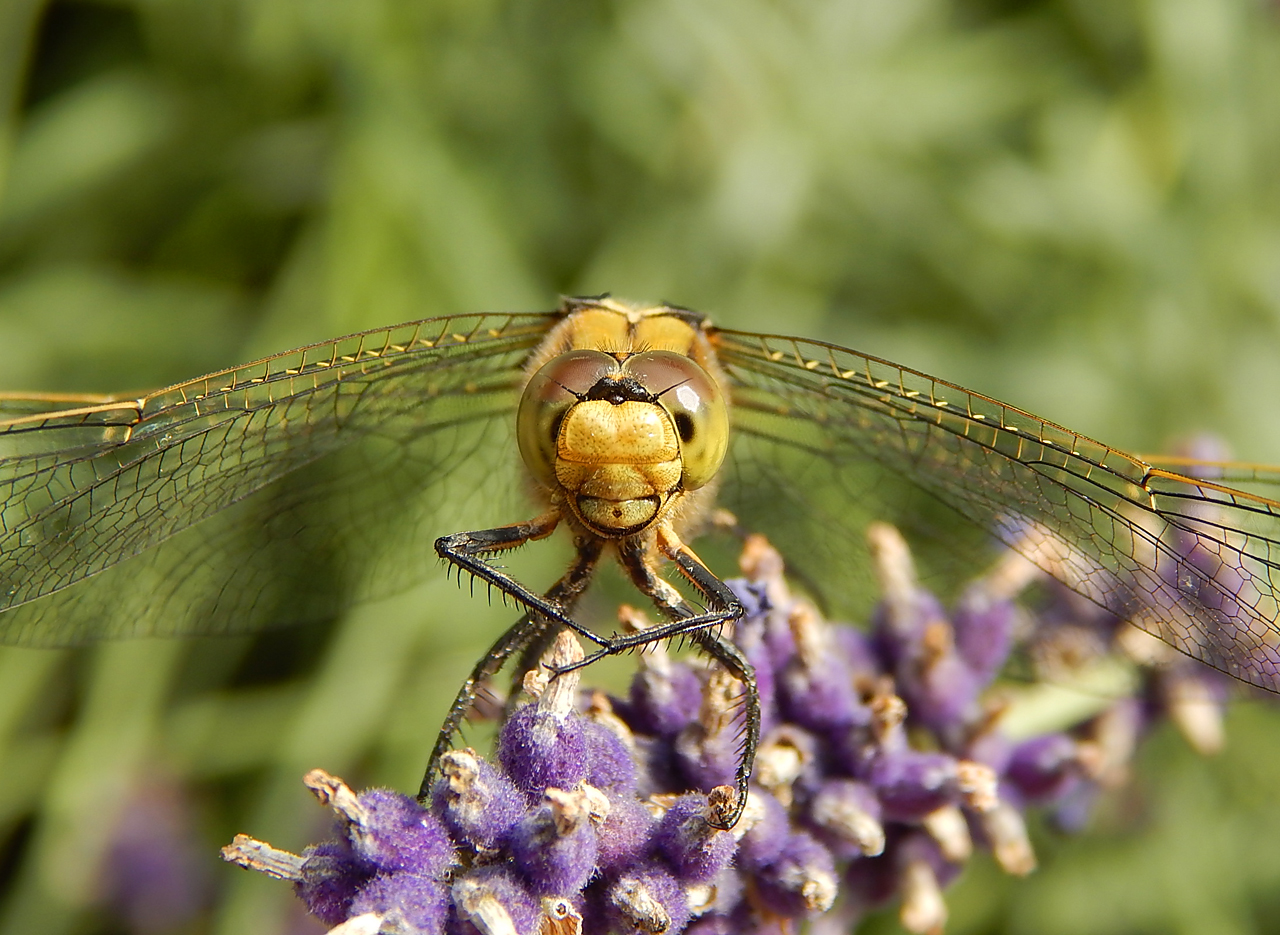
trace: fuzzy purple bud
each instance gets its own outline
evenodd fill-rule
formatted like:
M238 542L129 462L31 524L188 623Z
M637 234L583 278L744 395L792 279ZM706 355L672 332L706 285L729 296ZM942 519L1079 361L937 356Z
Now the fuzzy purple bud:
M632 682L630 693L630 708L633 728L639 731L660 736L672 736L696 719L702 696L702 684L694 670L685 663L666 660L664 665L653 665L642 654L641 670Z
M590 750L589 721L574 712L564 716L542 710L539 705L530 703L517 710L503 726L498 742L498 755L501 763L520 790L531 799L539 798L547 787L571 788L588 777L589 769L588 758Z
M832 906L837 893L837 879L832 853L807 833L793 833L786 839L777 858L759 871L756 877L757 894L762 904L770 911L786 917L805 917L824 912Z
M1006 769L1004 779L1024 800L1038 802L1054 800L1065 794L1080 780L1080 754L1078 742L1066 734L1052 733L1033 738L1015 747Z
M441 778L435 785L432 798L434 811L441 816L447 828L459 840L480 848L492 849L500 846L525 811L527 804L525 797L503 773L468 749L451 751L441 758Z
M631 682L627 709L630 726L636 731L660 737L673 737L696 719L702 700L702 681L690 665L671 659L664 645L654 644L646 647L639 655L639 670ZM618 613L622 632L640 633L651 625L645 614L625 604Z
M449 889L446 883L427 875L409 872L400 872L377 875L361 888L350 905L349 915L353 917L369 913L376 913L392 923L397 931L412 935L434 935L442 930L449 911Z
M591 804L585 791L569 792L549 787L545 793L546 805L528 814L516 827L511 837L511 852L516 866L533 892L538 895L573 896L585 885L596 869L597 851L597 838L591 823Z
M294 882L295 893L306 905L309 912L328 926L335 926L348 919L350 906L358 890L370 880L373 874L373 867L356 855L346 839L322 842L305 850L299 878Z
M443 875L454 860L453 845L441 821L412 798L390 790L371 789L357 797L366 814L364 820L350 830L356 852L382 872L410 872L434 877Z
M846 779L830 779L821 785L809 803L808 814L814 825L822 830L838 856L848 859L860 856L877 856L883 851L885 844L885 831L881 821L882 807L871 786L858 781Z
M732 810L734 791L729 787L720 787L712 791L711 797L695 794L681 796L670 805L661 820L654 837L657 848L684 881L695 883L707 882L716 876L732 859L736 844L731 833L712 827L711 820L723 824Z
M452 901L459 918L483 932L513 932L517 935L538 935L541 923L541 904L508 868L496 865L474 869L456 879L451 890Z
M610 884L606 893L606 905L612 931L637 935L673 935L682 931L688 923L690 913L684 884L661 861L651 861L625 871Z
M926 629L933 622L945 619L945 613L938 599L917 585L914 564L907 546L899 531L885 523L871 523L866 534L883 597L871 616L875 643L885 668L896 675L910 674Z
M588 720L584 728L588 750L587 757L588 770L586 780L594 787L612 793L630 793L635 791L637 777L635 753L613 730L599 722Z
M649 848L656 821L649 809L633 796L619 795L611 797L608 816L597 829L598 853L598 863L601 870L606 872L633 862Z
M839 653L855 678L874 677L880 674L879 663L872 639L863 630L847 625L831 626L831 638L833 646Z
M977 696L986 684L986 680L978 676L956 652L952 628L948 622L940 619L930 623L922 630L918 644L913 647L910 664L899 668L898 689L908 706L913 723L924 725L943 737L948 737L977 719Z
M979 582L967 588L956 606L951 619L954 630L956 650L981 684L988 684L999 672L1007 660L1013 644L1013 634L1017 619L1017 609L1012 599L994 595L986 582Z
M583 654L581 646L569 631L564 630L543 662L544 668L526 674L525 689L537 695L536 700L521 707L503 725L498 738L498 757L507 774L532 802L540 801L544 790L550 787L570 789L588 777L590 769L589 759L595 734L594 725L574 709L580 675L577 669L552 678L544 673L581 661Z
M956 759L945 754L906 749L882 754L874 759L866 778L882 804L884 815L889 820L914 822L940 807L956 801Z
M741 703L741 685L723 669L714 669L707 680L697 721L684 729L675 742L676 759L688 788L708 791L716 786L734 784L740 758L739 753L743 714Z
M754 872L778 859L791 832L789 818L786 808L771 794L752 794L750 799L760 804L761 812L757 820L741 838L736 859L737 864L749 872Z
M821 625L814 610L808 604L796 603L788 618L797 652L784 669L779 680L779 700L783 713L788 720L816 732L836 732L857 724L867 724L871 718L856 691L854 674L846 664L843 655L832 646L827 629Z

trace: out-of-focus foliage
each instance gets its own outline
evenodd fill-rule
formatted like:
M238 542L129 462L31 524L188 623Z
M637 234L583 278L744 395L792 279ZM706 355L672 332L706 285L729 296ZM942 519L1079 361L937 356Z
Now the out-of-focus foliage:
M5 1L0 17L0 389L138 390L344 331L455 311L547 308L561 291L669 300L708 311L723 324L824 337L948 377L1125 447L1152 450L1193 429L1216 429L1249 459L1280 459L1280 13L1264 0L775 0L514 0L118 0L107 2ZM211 848L243 829L289 847L319 836L297 777L317 765L357 781L413 787L446 700L471 659L507 619L442 580L354 612L330 629L219 643L127 643L78 652L0 652L0 813L5 889L0 932L306 932L282 888L215 866L192 892L193 917L126 924L127 908L105 911L99 864L113 858L111 829L130 802L167 783ZM1062 844L1046 836L1041 876L1016 885L974 872L955 894L956 931L1241 931L1274 929L1280 882L1277 723L1255 702L1237 714L1223 760L1193 762L1171 741L1152 750L1138 786L1093 836Z

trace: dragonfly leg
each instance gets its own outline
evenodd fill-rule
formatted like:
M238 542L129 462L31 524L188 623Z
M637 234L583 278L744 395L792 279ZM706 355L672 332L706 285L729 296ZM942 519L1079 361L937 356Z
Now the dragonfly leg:
M619 546L620 561L637 588L647 595L670 618L669 622L632 634L610 638L602 648L591 654L575 667L588 665L602 656L618 654L658 640L681 636L688 636L736 621L744 615L745 609L732 591L701 562L693 552L672 536L670 545L663 543L663 550L675 563L678 569L695 587L705 600L708 609L701 613L695 612L670 584L658 576L649 555L643 546L624 543Z
M554 531L561 518L558 512L552 511L527 522L489 529L456 533L437 539L435 545L438 555L453 565L497 588L534 613L571 629L584 638L601 647L608 646L608 641L572 619L553 596L558 588L554 587L544 595L540 595L485 560L484 556L516 548L532 541L544 538ZM590 537L580 537L577 546L579 557L593 548L597 559L601 549L600 543L592 544ZM566 578L574 574L572 567Z
M726 829L734 826L745 808L748 783L759 739L760 725L760 705L754 670L741 651L716 628L741 618L745 611L733 592L672 534L660 535L661 547L705 599L709 609L701 614L694 611L671 585L658 576L647 548L639 543L622 542L619 546L619 559L637 588L650 597L659 608L673 620L637 633L610 639L607 645L565 670L580 668L604 656L617 654L658 640L675 636L688 636L741 683L745 690L745 730L735 780L738 794L733 811L725 825Z
M546 633L560 630L559 620L551 621L531 611L526 614L499 637L477 664L459 690L442 725L420 787L419 799L426 801L438 772L440 758L452 748L455 735L475 701L481 685L495 674L513 656L524 651L533 644L544 642ZM565 611L571 610L589 583L602 551L602 544L598 539L578 542L578 550L572 566L542 597Z

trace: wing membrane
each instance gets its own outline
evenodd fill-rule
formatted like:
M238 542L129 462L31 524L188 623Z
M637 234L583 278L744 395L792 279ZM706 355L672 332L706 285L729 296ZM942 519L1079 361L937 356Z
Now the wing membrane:
M370 566L396 538L395 523L406 529L445 509L427 502L469 456L484 446L502 446L506 415L514 405L521 364L557 317L550 315L473 315L431 320L354 335L265 359L131 400L95 402L67 409L41 408L38 397L11 397L0 426L0 607L0 640L27 645L58 645L126 634L223 632L313 617L339 604L350 574L320 574L328 556L343 552L359 566ZM267 568L297 565L295 579L326 593L281 607L282 596L266 599ZM99 588L55 600L37 601L146 552L146 556ZM273 559L254 568L251 557L269 552ZM133 598L134 618L120 612ZM255 598L254 577L263 580Z
M1012 407L929 376L835 346L790 338L718 331L713 340L735 387L738 431L755 458L794 468L777 472L794 481L801 470L811 513L818 502L824 527L804 532L805 537L832 538L843 546L828 550L829 562L819 575L836 586L848 573L866 517L856 506L864 494L892 506L903 488L917 488L991 532L1075 590L1193 656L1236 677L1274 691L1280 689L1276 586L1280 583L1280 503L1221 484L1165 470ZM773 521L784 537L787 522ZM772 491L756 501L776 499Z
M434 558L429 545L436 535L525 516L512 499L521 482L511 416L523 363L559 315L474 315L430 320L355 335L276 356L137 398L0 395L0 608L0 642L57 646L123 635L237 632L325 616L347 603L416 578ZM887 516L919 530L944 529L949 551L964 553L946 516L953 509L974 522L974 541L991 532L1075 590L1209 664L1272 691L1280 688L1276 587L1280 580L1280 504L1264 495L1280 474L1262 466L1143 460L944 381L836 346L784 337L713 330L713 341L735 389L735 437L721 498L750 527L768 533L843 610L852 610L866 522Z

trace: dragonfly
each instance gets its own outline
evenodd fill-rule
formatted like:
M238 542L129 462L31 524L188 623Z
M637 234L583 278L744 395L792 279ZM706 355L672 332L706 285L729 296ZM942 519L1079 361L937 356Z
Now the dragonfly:
M1264 495L1280 471L1258 465L1206 464L1136 457L979 393L894 363L821 341L719 328L694 311L670 305L643 307L597 296L567 299L553 312L454 315L368 331L307 346L136 397L0 394L0 644L53 647L128 637L232 634L330 617L355 601L421 580L440 556L510 595L531 612L496 643L458 693L461 705L497 665L566 625L596 646L590 658L634 648L650 638L691 635L753 692L750 668L719 631L743 609L687 543L713 502L771 540L836 613L853 605L863 530L870 519L957 513L980 535L1000 540L1075 592L1209 666L1270 692L1280 691L1280 503ZM559 477L554 443L571 405L589 400L607 407L646 401L664 410L681 468L637 513L608 518L617 503ZM600 637L571 615L603 552L609 550L670 621L633 637ZM567 573L547 592L520 583L491 561L499 552L549 535L560 524L573 532L575 556ZM583 349L592 316L609 318L620 331ZM704 607L697 609L658 574L665 560ZM435 755L461 717L455 704ZM750 748L738 775L745 786Z

